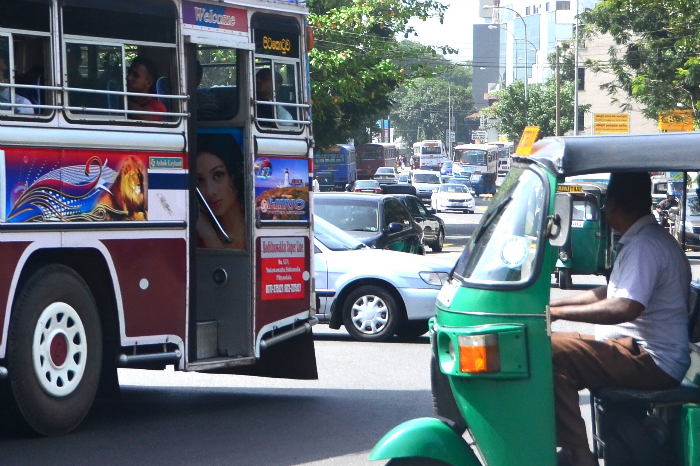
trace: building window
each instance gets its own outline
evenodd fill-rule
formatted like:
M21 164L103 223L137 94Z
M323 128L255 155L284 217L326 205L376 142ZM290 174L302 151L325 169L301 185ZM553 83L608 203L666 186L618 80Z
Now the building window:
M556 1L556 10L570 10L570 1Z
M528 7L530 6L526 7L525 12L526 17L528 15L530 15L530 7Z
M551 3L547 2L545 4L545 11L548 11L546 12L550 11L550 4Z
M585 68L583 67L579 67L578 70L578 90L581 91L585 90Z

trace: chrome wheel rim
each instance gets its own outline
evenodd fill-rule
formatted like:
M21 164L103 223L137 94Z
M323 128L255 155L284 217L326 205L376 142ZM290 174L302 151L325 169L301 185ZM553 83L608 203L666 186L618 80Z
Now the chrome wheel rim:
M57 302L50 305L44 309L38 320L35 328L32 349L32 359L34 370L40 385L45 392L56 397L63 397L72 393L78 386L85 371L87 359L87 345L85 329L81 320L74 308L65 303Z
M375 335L381 333L385 329L390 317L390 311L385 302L379 297L375 295L365 295L356 300L353 304L351 311L351 319L356 330L367 335Z

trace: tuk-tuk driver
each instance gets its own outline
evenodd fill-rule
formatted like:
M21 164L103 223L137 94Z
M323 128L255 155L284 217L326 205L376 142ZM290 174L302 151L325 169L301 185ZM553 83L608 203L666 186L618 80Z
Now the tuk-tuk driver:
M690 364L687 327L688 323L688 299L691 271L688 259L678 242L661 227L650 213L651 185L648 173L613 173L610 178L604 209L611 226L622 235L618 245L617 254L608 285L567 298L554 300L550 304L552 321L559 319L596 324L595 337L569 333L553 334L552 339L557 445L563 449L557 454L561 464L580 466L597 466L598 462L590 452L585 425L580 412L578 390L608 387L648 390L664 389L678 386Z

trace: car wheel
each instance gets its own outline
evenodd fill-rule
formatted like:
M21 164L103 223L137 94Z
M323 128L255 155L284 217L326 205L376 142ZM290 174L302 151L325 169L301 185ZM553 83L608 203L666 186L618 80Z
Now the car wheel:
M343 321L347 331L354 338L359 341L386 341L394 334L401 318L400 312L397 303L391 294L381 287L373 285L366 285L360 287L349 294L345 301L343 311Z
M58 435L68 433L78 426L90 409L100 381L102 358L102 344L100 320L95 300L83 279L72 269L59 265L50 265L39 270L31 276L20 292L13 311L9 332L8 349L8 372L15 401L24 419L31 428L43 435Z
M442 251L444 246L445 234L444 229L440 228L438 233L436 242L431 245L431 248L433 252L440 252Z
M428 324L428 320L422 319L424 320L407 321L402 324L397 330L395 334L399 337L408 339L412 339L417 338L425 334L429 329Z

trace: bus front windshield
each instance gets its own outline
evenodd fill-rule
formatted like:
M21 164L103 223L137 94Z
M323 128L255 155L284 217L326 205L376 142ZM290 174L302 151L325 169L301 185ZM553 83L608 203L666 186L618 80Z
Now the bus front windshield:
M546 188L541 178L534 171L518 168L510 171L463 252L455 268L455 274L469 282L479 282L489 284L526 282L534 275L538 247L543 236L542 231L546 215L545 208Z
M486 160L486 152L482 150L466 149L456 149L454 161L462 164L469 165L486 165L485 158Z

